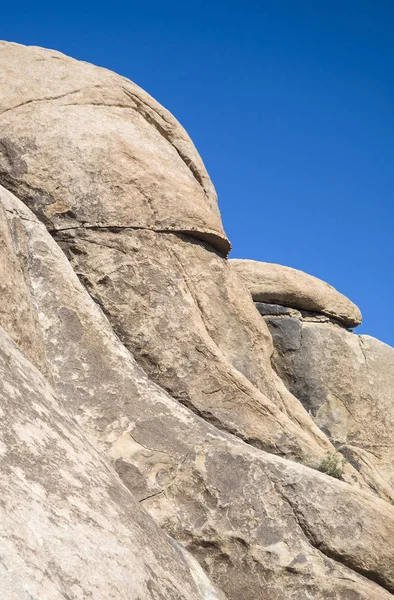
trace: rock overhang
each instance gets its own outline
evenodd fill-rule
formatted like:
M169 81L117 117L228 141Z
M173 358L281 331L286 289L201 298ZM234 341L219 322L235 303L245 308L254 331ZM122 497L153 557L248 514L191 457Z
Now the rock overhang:
M293 268L276 264L244 259L230 259L230 263L232 268L241 276L254 301L264 303L275 304L303 311L309 311L323 314L334 319L344 326L350 328L357 327L362 321L362 316L358 307L349 299L327 283L313 276Z

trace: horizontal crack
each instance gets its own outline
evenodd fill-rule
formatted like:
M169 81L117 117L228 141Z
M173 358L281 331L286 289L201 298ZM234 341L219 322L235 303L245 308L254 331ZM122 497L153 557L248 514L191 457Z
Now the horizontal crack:
M138 114L162 136L174 149L202 189L207 198L210 198L208 189L205 184L204 178L201 174L200 170L191 157L190 157L179 147L171 129L176 127L176 119L173 124L166 119L152 106L146 103L134 93L122 86L116 85L112 87L105 85L96 84L54 96L50 96L43 98L34 98L0 111L0 115L33 104L47 102L52 102L58 100L97 88L114 90L112 89L117 88L129 98L133 104L125 104L114 102L91 102L80 104L74 104L74 106L84 106L111 107L134 110ZM163 121L170 130L159 122L159 119ZM149 111L155 115L149 114Z
M207 243L213 250L222 256L226 257L230 249L230 245L228 241L217 233L213 231L202 231L190 229L166 228L139 226L125 226L117 225L109 226L84 224L79 226L74 225L67 227L47 228L50 234L56 238L56 234L67 231L78 230L108 231L114 233L126 230L135 230L150 231L155 233L179 235L183 235L188 236L199 241Z
M34 98L23 102L17 105L4 109L0 111L0 116L5 113L25 106L30 104L53 101L91 89L104 87L100 85L94 85L92 86L87 86L86 88L82 88L75 90L70 91L56 96L51 96L43 98Z

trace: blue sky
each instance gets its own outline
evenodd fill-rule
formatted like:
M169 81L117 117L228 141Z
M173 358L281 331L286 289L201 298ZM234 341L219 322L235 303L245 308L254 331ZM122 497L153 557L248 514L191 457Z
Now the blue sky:
M328 281L358 304L365 317L359 332L371 334L394 346L393 277L394 244L393 235L394 205L394 5L393 1L333 0L326 2L295 0L194 1L110 2L23 2L1 8L0 39L55 48L70 55L114 70L136 81L174 114L189 132L203 158L217 190L224 224L233 246L232 256L291 265Z

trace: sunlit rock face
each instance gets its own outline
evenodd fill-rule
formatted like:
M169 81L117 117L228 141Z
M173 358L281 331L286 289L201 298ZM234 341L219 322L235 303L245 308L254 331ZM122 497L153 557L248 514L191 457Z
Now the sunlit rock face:
M390 502L388 471L369 470L350 458L338 480L317 469L338 444L335 432L344 431L350 422L340 415L330 427L327 400L311 405L301 381L305 376L297 363L289 365L300 385L291 388L279 347L299 349L301 327L325 325L355 338L341 326L360 320L358 309L335 294L319 300L321 313L261 302L257 310L244 276L225 259L229 246L222 227L213 186L191 141L173 117L137 86L115 74L53 52L0 42L0 269L2 293L0 297L1 439L3 500L0 533L7 557L0 570L0 597L13 599L76 600L86 597L115 600L289 600L389 600L394 594L394 509ZM291 333L278 335L269 319L276 319L292 321ZM316 341L305 350L322 360ZM370 359L370 377L381 375ZM341 372L338 377L351 387L349 376ZM365 418L360 427L372 439ZM327 397L333 383L326 380ZM320 409L326 425L316 417Z
M346 327L355 327L361 323L362 317L359 308L350 300L327 283L299 270L275 264L242 259L231 259L231 268L242 277L255 302L270 303L317 313L331 317Z
M328 436L335 446L383 498L394 501L394 478L393 461L394 439L394 349L370 336L356 334L346 328L361 322L361 312L351 301L323 281L299 271L278 265L245 260L230 260L232 268L241 275L252 295L257 309L269 327L274 343L273 365L287 387L301 402L323 432Z
M201 160L186 133L169 113L131 82L113 73L50 51L5 43L0 46L1 76L12 85L1 87L0 182L32 209L61 245L84 284L105 312L121 339L154 381L196 412L217 422L219 426L262 448L316 466L331 446L300 404L279 381L271 367L272 342L266 325L255 313L250 297L223 257L229 246L223 231L214 189Z
M186 231L200 239L208 239L213 246L225 254L230 248L223 230L215 191L201 159L188 135L172 115L139 87L127 79L109 71L68 57L58 52L0 42L0 182L13 191L45 221L49 228L58 229L83 226L130 227L164 231Z
M274 337L276 348L273 359L276 370L291 392L300 399L317 424L346 458L382 497L394 502L394 472L393 463L394 441L394 349L370 336L356 334L330 323L283 317L264 317Z
M170 600L223 600L223 596L206 584L206 594L199 586L186 554L180 551L141 508L122 484L108 464L92 445L53 392L37 369L26 359L2 328L0 328L0 399L2 422L0 437L1 466L0 477L2 491L0 536L2 551L2 563L0 571L0 589L2 598L9 600L55 600L92 597L102 600L120 600L161 598Z

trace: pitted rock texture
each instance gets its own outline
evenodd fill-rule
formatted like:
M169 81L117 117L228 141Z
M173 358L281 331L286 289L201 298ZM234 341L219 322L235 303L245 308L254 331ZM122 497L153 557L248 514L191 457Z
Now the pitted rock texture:
M319 279L296 269L275 264L243 259L231 259L230 263L232 268L242 277L255 302L260 302L277 304L292 308L316 312L332 317L347 327L354 327L360 324L362 320L361 312L356 305L330 285Z
M93 597L98 600L128 600L132 598L174 600L224 600L224 596L212 587L204 594L198 583L198 571L178 548L145 513L98 453L57 399L40 373L32 366L0 327L0 400L2 424L0 434L1 470L0 539L1 543L0 594L6 600L63 600Z
M31 475L28 488L10 490L24 518L1 515L5 541L11 548L16 524L22 528L15 560L22 587L10 590L10 600L22 597L26 579L37 585L55 582L55 587L33 592L42 600L94 598L145 600L257 600L388 600L394 597L394 506L378 497L374 478L348 463L341 481L315 470L326 454L334 450L328 432L322 431L300 399L291 393L271 365L276 344L242 280L224 257L229 246L223 232L212 185L187 134L168 113L134 84L116 75L51 51L0 43L1 89L0 180L8 190L0 187L0 262L4 293L0 298L0 324L18 346L0 334L0 364L10 385L23 386L24 420L9 402L9 388L0 401L7 415L2 432L15 456ZM31 515L39 520L37 530L45 532L34 547L35 572L31 572ZM56 478L57 490L37 502L37 479L45 490ZM0 566L0 590L7 597L12 576ZM43 499L52 519L41 519ZM11 484L6 463L3 490ZM44 413L47 420L44 437L39 428ZM286 345L297 345L295 328ZM13 357L1 352L3 338ZM15 430L22 445L15 444L10 432ZM91 517L79 538L77 528ZM51 438L51 430L59 432L60 441ZM75 490L71 497L62 479ZM39 122L46 117L46 132ZM89 543L94 550L86 559Z
M294 317L265 317L273 337L275 348L273 363L278 373L287 386L302 402L317 424L351 463L362 473L364 478L381 496L394 502L394 472L393 463L394 441L394 349L378 340L366 335L357 335L331 323L318 323L303 321Z
M81 284L60 248L28 209L5 190L1 196L15 251L28 266L25 284L30 293L29 299L38 314L45 354L58 396L90 438L97 449L111 458L115 469L128 488L162 528L191 551L212 579L233 600L253 600L264 595L276 600L314 598L320 599L354 597L367 600L391 599L394 582L392 546L383 542L394 535L394 509L371 494L295 463L258 450L219 430L177 402L149 380L114 333L105 316ZM25 240L22 253L20 238Z
M298 400L291 395L273 371L270 360L272 344L266 325L255 311L252 301L229 269L227 262L209 247L184 236L146 231L130 231L114 233L109 231L69 230L55 237L69 257L74 268L93 298L105 312L117 334L151 378L179 401L220 428L233 433L255 446L316 466L330 447L327 439L315 425Z
M223 230L215 191L201 159L188 135L171 114L139 87L127 79L109 71L68 57L58 52L0 41L0 183L18 195L51 228L58 229L73 226L93 227L97 226L143 228L158 231L186 231L200 239L206 239L224 254L231 248Z

